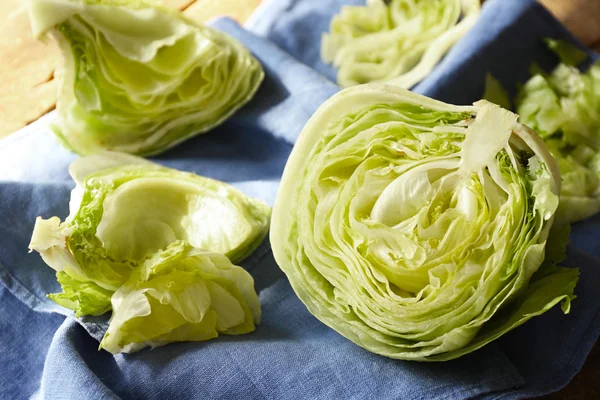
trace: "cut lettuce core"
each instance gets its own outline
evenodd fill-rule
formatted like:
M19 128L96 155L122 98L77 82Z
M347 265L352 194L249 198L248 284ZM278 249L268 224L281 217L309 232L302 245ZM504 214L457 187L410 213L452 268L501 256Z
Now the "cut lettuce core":
M483 100L469 107L455 106L429 99L392 85L368 84L343 90L324 103L305 126L286 165L274 208L270 236L275 258L308 310L325 324L369 351L396 359L428 361L446 361L474 351L560 302L567 313L579 271L555 266L566 239L551 232L561 186L557 164L538 135L517 122L517 115ZM553 238L553 251L547 256L546 243Z

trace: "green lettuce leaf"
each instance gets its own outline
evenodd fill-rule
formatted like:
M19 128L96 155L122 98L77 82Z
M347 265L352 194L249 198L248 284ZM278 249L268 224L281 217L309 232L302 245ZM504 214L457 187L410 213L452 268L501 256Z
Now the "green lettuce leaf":
M271 243L276 261L288 277L295 292L314 316L347 338L370 351L396 359L428 361L449 360L472 352L560 302L568 313L578 272L554 266L564 255L565 229L552 229L559 202L560 180L559 167L539 136L517 121L517 115L485 100L470 106L453 106L421 96L392 85L368 84L343 90L324 103L304 127L286 165L274 207L271 228ZM549 241L554 250L545 250Z
M586 52L565 40L556 40L548 38L545 41L546 45L553 51L556 53L562 63L571 66L577 66L584 62L588 57Z
M157 1L91 0L30 0L28 4L33 34L39 37L49 31L58 41L65 59L65 68L57 74L62 86L57 104L58 118L52 129L67 148L78 153L86 154L107 150L147 155L161 152L192 136L205 132L221 123L252 98L264 76L262 68L257 60L234 38L208 27L199 25L185 18L177 11L163 7Z
M489 73L486 73L485 88L483 98L504 108L508 110L512 109L512 103L510 97L508 93L501 84L494 76Z
M535 67L533 76L521 86L515 99L515 110L520 116L520 121L534 130L543 138L552 155L557 159L562 179L562 187L557 218L564 224L585 219L600 211L600 64L594 64L585 73L574 67L587 58L585 52L566 42L546 39L548 46L557 53L562 61L551 73L546 73ZM490 74L486 81L485 99L496 102L507 102L502 97L499 101L497 96L505 91Z
M384 81L406 88L410 88L426 77L445 54L474 24L479 14L480 4L479 0L446 0L430 1L408 0L368 0L366 6L343 6L339 15L333 16L329 33L323 35L321 46L321 57L324 62L332 64L338 69L337 81L341 86L346 87L369 82Z
M126 282L135 268L146 259L175 242L184 241L194 247L224 254L236 263L248 256L263 240L268 230L270 209L264 202L252 199L225 183L161 166L134 156L123 154L106 152L78 159L70 166L70 173L76 183L70 202L70 216L62 223L57 216L47 220L37 217L29 249L39 252L46 263L57 272L64 292L49 296L59 304L75 311L77 315L100 315L110 309L110 296Z
M113 312L108 329L99 347L112 353L133 352L147 346L155 347L177 341L201 341L214 338L221 334L237 335L252 332L260 321L261 312L259 300L254 288L254 282L250 274L240 267L234 265L224 255L195 248L184 242L174 242L164 250L156 253L141 264L122 287L115 292L112 298Z

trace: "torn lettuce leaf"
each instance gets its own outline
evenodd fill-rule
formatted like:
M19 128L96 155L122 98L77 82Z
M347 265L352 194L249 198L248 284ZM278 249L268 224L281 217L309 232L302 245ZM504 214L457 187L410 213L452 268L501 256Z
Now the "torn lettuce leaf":
M39 252L46 263L55 270L63 291L49 296L57 303L76 312L76 316L89 315L101 315L110 309L110 296L128 280L132 272L147 258L179 241L183 241L197 248L223 254L234 263L241 261L258 246L267 234L271 210L265 203L248 197L236 189L222 182L169 168L126 154L105 152L77 159L70 167L70 173L76 183L71 195L69 217L62 223L57 216L45 220L38 216L31 239L30 249Z
M369 82L385 82L409 89L426 77L446 53L474 24L479 14L480 6L479 0L437 0L431 1L409 0L367 0L366 6L343 6L340 13L332 18L330 32L323 35L321 46L321 57L324 62L331 64L338 69L337 81L339 85L346 87Z
M172 342L189 341L201 341L214 338L221 334L237 335L252 332L260 321L261 312L259 300L254 288L254 281L250 274L242 268L234 265L224 255L195 248L184 242L177 241L147 259L132 273L127 282L116 291L112 297L113 313L100 347L114 354L135 352L147 346L158 347Z
M307 123L299 137L286 166L273 211L270 240L277 263L287 275L293 289L314 316L350 340L369 351L395 359L427 361L446 361L474 351L561 302L564 312L568 312L579 271L555 266L563 257L565 237L560 229L555 236L551 231L557 208L560 178L556 162L538 135L517 122L517 115L484 100L471 106L454 106L421 96L393 85L367 84L343 90L324 103ZM554 245L552 251L545 251L548 240Z
M176 10L163 7L158 1L140 0L28 0L30 19L34 35L40 37L49 31L58 41L65 59L65 68L57 73L61 87L57 105L58 119L53 126L53 130L64 145L75 153L86 154L106 150L148 155L161 152L195 135L206 132L223 122L253 97L264 76L261 65L240 42L225 34L187 19Z
M562 187L557 217L563 224L586 219L600 211L600 63L593 64L585 73L574 67L587 57L583 51L566 42L554 41L547 38L546 43L557 53L562 61L551 73L546 73L538 68L530 79L520 87L514 101L516 113L520 115L520 122L532 128L543 138L552 155L557 159L562 179ZM497 96L504 91L498 82L490 76L486 81L485 98L496 103L507 101Z
M561 62L566 65L573 66L577 66L584 62L588 57L587 53L581 49L575 46L569 42L565 40L558 40L547 38L544 41L548 47L550 49L558 56Z

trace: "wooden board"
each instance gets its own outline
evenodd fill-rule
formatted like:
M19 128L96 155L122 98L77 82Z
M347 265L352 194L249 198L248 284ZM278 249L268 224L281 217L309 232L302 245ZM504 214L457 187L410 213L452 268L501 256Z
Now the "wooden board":
M54 70L61 61L61 56L55 43L46 44L35 40L31 34L25 3L21 0L0 0L0 15L4 16L4 21L0 23L0 138L28 124L54 108L56 96L56 83L53 79Z

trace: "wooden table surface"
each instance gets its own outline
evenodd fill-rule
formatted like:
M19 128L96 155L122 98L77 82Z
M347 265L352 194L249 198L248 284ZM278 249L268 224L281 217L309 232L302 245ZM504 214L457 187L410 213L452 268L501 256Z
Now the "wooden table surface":
M29 33L29 26L23 0L0 0L0 17L5 19L0 25L0 57L3 61L0 68L0 138L13 132L54 108L56 88L53 71L60 65L60 55L53 43L46 44L35 41ZM600 0L539 0L586 45L600 52ZM242 23L262 0L165 0L166 3L183 10L188 17L201 22L218 15L229 15ZM568 399L577 400L600 399L600 344L597 344L586 361L581 371L569 385L559 392L543 397L544 400L557 400Z

